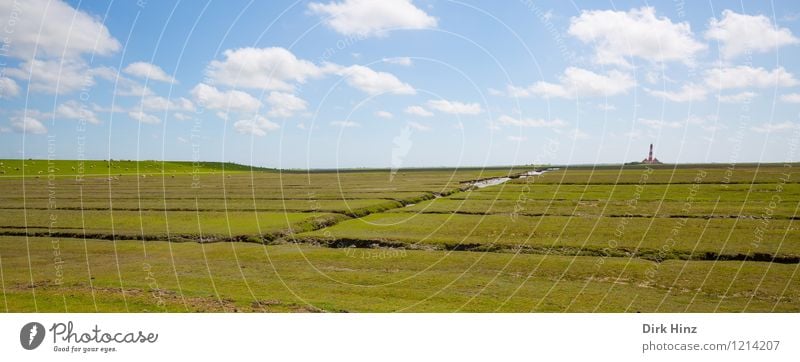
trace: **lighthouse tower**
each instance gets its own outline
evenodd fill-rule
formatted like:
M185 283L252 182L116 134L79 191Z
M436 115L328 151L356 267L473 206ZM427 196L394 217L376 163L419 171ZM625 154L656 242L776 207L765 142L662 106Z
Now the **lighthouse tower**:
M650 144L650 147L648 157L643 160L642 163L647 164L661 164L661 163L658 159L653 156L653 144Z

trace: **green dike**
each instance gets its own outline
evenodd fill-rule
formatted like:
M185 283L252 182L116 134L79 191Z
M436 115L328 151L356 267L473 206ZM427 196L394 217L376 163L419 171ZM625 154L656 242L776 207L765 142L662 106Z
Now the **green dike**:
M0 176L13 177L29 177L53 175L60 176L72 176L78 174L86 175L129 174L185 174L197 172L201 173L228 172L263 171L269 171L273 169L243 165L234 163L212 162L166 161L92 160L42 160L0 159Z
M0 254L4 291L0 301L0 309L12 312L175 311L418 311L497 311L648 312L775 311L800 312L800 273L796 273L797 266L751 262L667 261L659 264L640 259L433 251L394 251L382 249L333 249L294 245L260 245L244 243L211 244L92 240L44 238L0 237Z
M671 184L694 183L699 174L706 173L701 182L708 183L748 184L755 182L760 183L774 183L786 178L786 173L792 173L800 164L796 163L780 164L769 163L760 165L754 164L740 164L736 165L724 164L670 165L659 165L655 167L646 165L626 166L582 167L577 166L569 167L562 167L556 171L548 172L536 179L540 183L563 184L591 184L595 185L610 184L638 184L644 179L648 184L665 183ZM525 182L525 178L511 182Z
M13 235L57 235L61 237L82 238L86 236L107 239L132 239L211 242L216 241L243 241L256 242L271 241L288 233L306 231L320 228L349 217L340 214L324 213L243 212L208 212L186 211L151 212L94 210L79 212L71 210L28 210L23 213L19 210L0 210L0 234Z
M300 234L300 240L325 244L367 246L373 243L381 245L410 248L430 248L448 250L504 251L519 251L529 253L556 253L568 255L592 255L633 256L650 259L716 259L719 255L723 259L737 259L744 258L767 261L773 257L779 258L781 262L797 263L800 258L800 230L793 226L791 220L771 220L770 228L764 230L762 238L754 248L753 230L761 225L761 220L703 219L680 219L660 218L635 220L604 217L598 218L550 216L539 217L501 215L424 214L383 213L346 221L324 229ZM674 237L671 230L678 230Z

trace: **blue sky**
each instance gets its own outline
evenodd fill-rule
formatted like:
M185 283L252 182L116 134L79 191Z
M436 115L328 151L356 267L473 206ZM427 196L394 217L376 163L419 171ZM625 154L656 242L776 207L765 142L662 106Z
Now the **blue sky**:
M543 163L615 163L642 160L650 143L656 144L656 156L666 162L796 162L800 131L800 2L762 2L616 1L612 2L388 0L246 1L150 1L80 2L3 0L0 11L0 158L209 160L289 168L467 166Z

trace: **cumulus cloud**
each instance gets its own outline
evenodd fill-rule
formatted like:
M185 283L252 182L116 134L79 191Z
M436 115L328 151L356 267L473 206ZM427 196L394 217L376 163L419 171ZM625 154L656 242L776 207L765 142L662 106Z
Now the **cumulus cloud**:
M14 13L21 18L3 35L8 38L6 43L13 45L8 48L11 55L21 59L29 60L34 58L34 49L37 57L68 58L76 58L83 54L110 55L119 50L121 46L119 42L111 36L107 27L103 25L99 18L75 9L63 1L36 0L0 2L0 18L9 19Z
M643 7L625 12L612 10L594 10L582 11L579 16L571 18L568 33L585 43L592 43L595 47L595 61L600 64L612 64L629 66L628 58L639 58L655 62L670 62L675 61L690 63L696 54L707 47L694 39L689 23L673 23L669 18L656 16L654 7Z
M401 81L395 76L389 73L376 71L364 66L357 65L346 67L341 67L334 71L336 74L346 78L346 82L353 87L371 95L376 95L384 93L403 94L416 94L415 89L408 84Z
M412 121L408 121L407 124L409 128L419 131L428 131L432 128L428 126L417 122Z
M735 94L725 95L718 95L719 102L724 103L739 103L748 102L754 98L757 94L753 92L743 92Z
M194 105L190 100L183 97L169 99L159 96L146 96L141 98L141 108L152 111L194 111Z
M675 102L687 102L704 100L708 92L704 86L695 84L688 84L681 87L680 91L671 91L647 89L644 90L651 95L669 100Z
M34 134L43 134L47 133L47 128L38 120L29 116L21 116L13 116L10 121L11 129L19 133Z
M34 59L21 62L17 68L9 68L6 73L14 78L28 82L28 86L31 91L52 94L65 94L77 91L83 88L89 88L95 84L94 78L97 70L89 69L83 61L66 59L56 60L46 60Z
M497 123L504 125L514 126L519 127L542 128L559 128L567 126L567 123L564 121L559 119L547 120L543 119L521 118L517 118L506 115L502 115L497 119Z
M239 133L244 134L248 134L261 137L265 136L270 131L276 130L280 128L278 124L270 121L266 118L261 116L257 116L253 119L248 119L240 120L234 123L234 129Z
M413 63L410 57L395 57L393 58L383 58L382 60L383 62L393 64L405 66L411 66Z
M307 79L323 76L326 70L309 61L300 59L288 50L280 47L258 48L249 47L237 49L229 49L224 51L225 60L213 60L206 69L206 75L219 84L237 87L272 90L291 91L294 87L292 83L304 83Z
M323 23L335 31L345 35L372 36L385 36L390 30L399 29L422 29L436 27L438 23L436 19L415 6L410 0L383 0L379 1L367 0L345 0L341 2L331 2L326 4L313 2L308 5L308 9L314 14L319 15L322 19Z
M94 124L99 124L101 123L94 112L87 107L74 100L71 100L61 104L56 108L55 115L56 117L68 119L81 120Z
M604 111L613 111L617 109L615 105L605 103L603 104L599 104L597 105L597 109Z
M192 119L192 117L188 115L181 113L177 112L173 114L173 118L177 119L178 120L184 121Z
M410 106L405 109L405 113L410 114L416 116L425 117L429 117L433 116L433 113L420 106Z
M578 128L575 128L570 130L566 133L568 137L574 140L582 140L589 139L590 135L586 132L583 131Z
M127 114L131 119L135 120L141 123L150 124L157 124L161 122L161 119L153 115L149 114L139 111L132 111Z
M785 94L780 97L780 100L784 102L791 103L800 103L800 93L788 93L790 94Z
M749 52L765 52L773 50L785 45L798 44L798 39L786 28L780 28L773 24L769 18L763 15L754 15L740 14L730 10L723 10L721 20L713 18L709 21L708 31L704 34L707 39L720 41L720 55L727 60Z
M358 127L360 125L356 122L352 121L334 121L330 123L330 124L337 127L346 128Z
M681 128L683 125L683 123L676 121L670 121L651 119L644 119L640 118L638 121L639 123L651 128L655 129L670 128Z
M617 71L611 71L604 75L595 73L585 69L574 67L568 67L559 79L559 83L553 83L541 81L527 87L519 87L508 85L507 94L512 97L518 97L522 98L534 96L569 98L582 97L605 96L612 96L625 93L636 84L628 74Z
M755 87L763 88L774 87L788 87L797 85L798 82L791 73L787 72L782 66L769 71L760 67L754 67L742 65L733 67L721 67L710 69L705 72L705 81L708 86L714 89L725 89Z
M128 65L123 71L128 74L139 77L168 83L177 83L176 79L170 76L162 69L158 66L147 62L136 62Z
M482 113L483 111L479 103L464 103L456 101L440 100L431 100L426 103L428 107L444 113L460 115L474 115Z
M150 88L145 86L134 80L126 77L112 68L108 67L100 67L92 69L92 75L114 83L114 95L122 97L126 96L145 97L155 95Z
M307 102L294 94L272 91L266 99L271 108L267 114L269 117L278 117L283 118L290 117L297 112L305 111L307 108Z
M765 124L758 126L751 127L751 131L752 130L759 133L771 133L785 131L793 130L799 127L797 123L786 121L787 122L775 123L771 123Z
M391 113L387 111L379 111L375 112L375 115L381 118L383 118L388 119L393 117L392 113Z
M345 66L329 63L319 66L309 61L297 58L294 54L281 47L255 48L250 47L224 51L225 60L213 60L206 69L206 75L217 84L235 87L291 92L297 84L301 84L312 78L321 78L332 73L345 78L347 84L371 95L375 95L383 93L406 94L415 94L413 87L401 81L395 76L389 73L376 71L368 67L359 65Z
M247 93L235 90L221 91L215 87L200 83L191 90L191 94L195 100L200 106L216 110L225 110L245 112L249 112L256 111L261 105L260 101Z
M16 82L12 79L4 77L0 77L0 98L5 99L17 96L19 93L20 89Z

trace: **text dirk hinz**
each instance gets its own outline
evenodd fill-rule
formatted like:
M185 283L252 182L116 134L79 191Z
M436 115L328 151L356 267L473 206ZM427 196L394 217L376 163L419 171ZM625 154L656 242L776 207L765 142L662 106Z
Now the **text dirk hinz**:
M678 323L673 323L668 326L664 324L642 324L642 334L666 334L668 333L673 334L697 334L697 326L688 326Z

